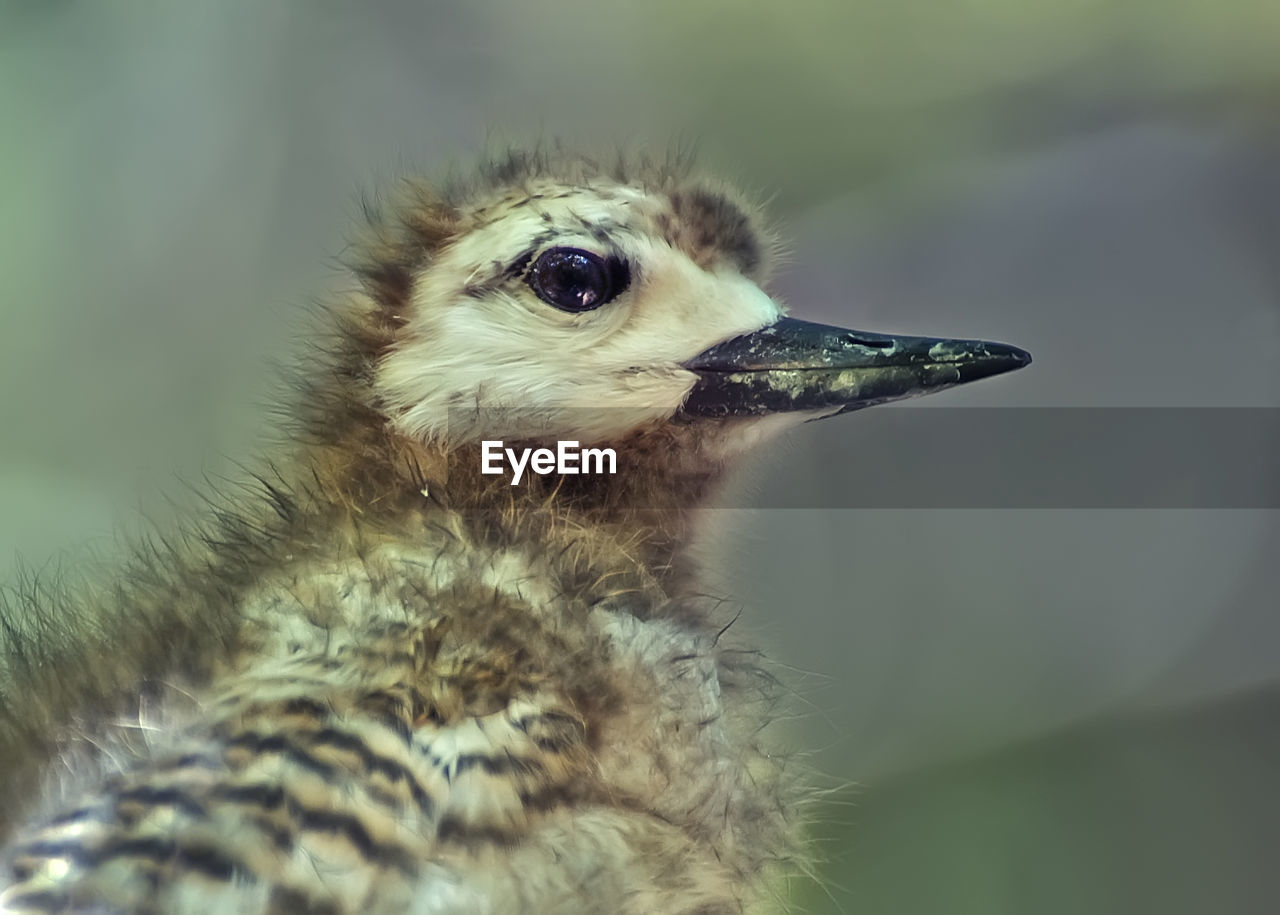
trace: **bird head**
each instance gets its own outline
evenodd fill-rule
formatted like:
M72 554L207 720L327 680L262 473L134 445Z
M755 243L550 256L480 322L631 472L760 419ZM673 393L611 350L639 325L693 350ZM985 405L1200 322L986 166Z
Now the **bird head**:
M727 187L694 179L679 170L603 170L579 160L565 165L537 155L518 157L491 168L477 184L439 196L421 189L382 232L362 271L390 336L380 351L374 383L377 399L396 430L413 440L464 447L484 440L616 442L675 428L718 461L758 437L754 432L926 393L1022 367L1030 357L1015 347L987 342L873 334L795 320L763 288L775 245L754 208Z

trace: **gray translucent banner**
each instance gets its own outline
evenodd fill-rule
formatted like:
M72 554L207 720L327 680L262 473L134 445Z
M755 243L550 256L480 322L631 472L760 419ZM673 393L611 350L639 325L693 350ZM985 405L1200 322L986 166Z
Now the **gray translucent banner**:
M901 408L885 407L811 426L779 466L774 464L749 499L755 507L912 508L1280 508L1280 408Z
M1280 408L947 408L886 406L801 426L753 449L752 469L718 493L709 505L728 508L1280 508ZM652 464L672 457L615 444L618 469L610 482L576 475L562 480L554 472L534 480L527 472L520 486L568 485L562 492L586 495L596 485L616 486L652 475ZM625 487L638 508L666 508L684 504L659 487Z

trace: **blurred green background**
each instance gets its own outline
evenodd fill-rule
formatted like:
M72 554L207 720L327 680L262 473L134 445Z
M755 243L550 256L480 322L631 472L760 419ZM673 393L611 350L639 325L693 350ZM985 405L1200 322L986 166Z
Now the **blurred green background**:
M875 330L999 338L1030 348L1037 363L1019 375L950 393L948 406L1280 406L1280 7L1261 0L863 2L368 2L174 3L0 2L0 387L0 568L78 566L151 518L161 524L192 501L183 481L230 474L267 441L274 362L294 357L307 303L344 283L335 265L362 191L406 172L438 173L489 144L559 136L571 145L662 150L672 140L697 141L701 161L770 200L792 249L775 287L797 315ZM835 789L818 816L821 886L797 880L792 895L801 911L863 913L1264 913L1280 900L1280 687L1276 511L931 510L728 511L705 548L719 586L745 604L753 633L787 666L806 714L784 727ZM809 427L756 462L747 476L778 478L859 433L857 417Z

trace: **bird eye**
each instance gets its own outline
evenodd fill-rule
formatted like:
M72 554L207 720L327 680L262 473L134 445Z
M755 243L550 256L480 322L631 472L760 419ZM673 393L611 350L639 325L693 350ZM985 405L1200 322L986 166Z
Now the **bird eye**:
M585 312L600 307L618 295L628 285L629 277L626 265L616 258L605 258L588 251L572 248L555 248L545 252L536 259L527 272L526 279L532 290L545 302L560 310L573 313Z

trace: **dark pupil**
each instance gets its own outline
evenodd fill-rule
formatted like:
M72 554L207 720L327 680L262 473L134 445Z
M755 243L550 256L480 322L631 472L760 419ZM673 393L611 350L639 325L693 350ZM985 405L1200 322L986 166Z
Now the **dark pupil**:
M523 274L527 283L541 300L564 312L579 313L598 308L610 301L626 289L630 282L630 272L626 262L615 256L605 256L586 250L568 247L560 247L544 251ZM521 261L517 261L512 270L519 270Z
M594 306L604 295L604 270L587 256L579 253L564 253L550 257L550 264L545 265L540 277L545 292L561 307L586 309Z

